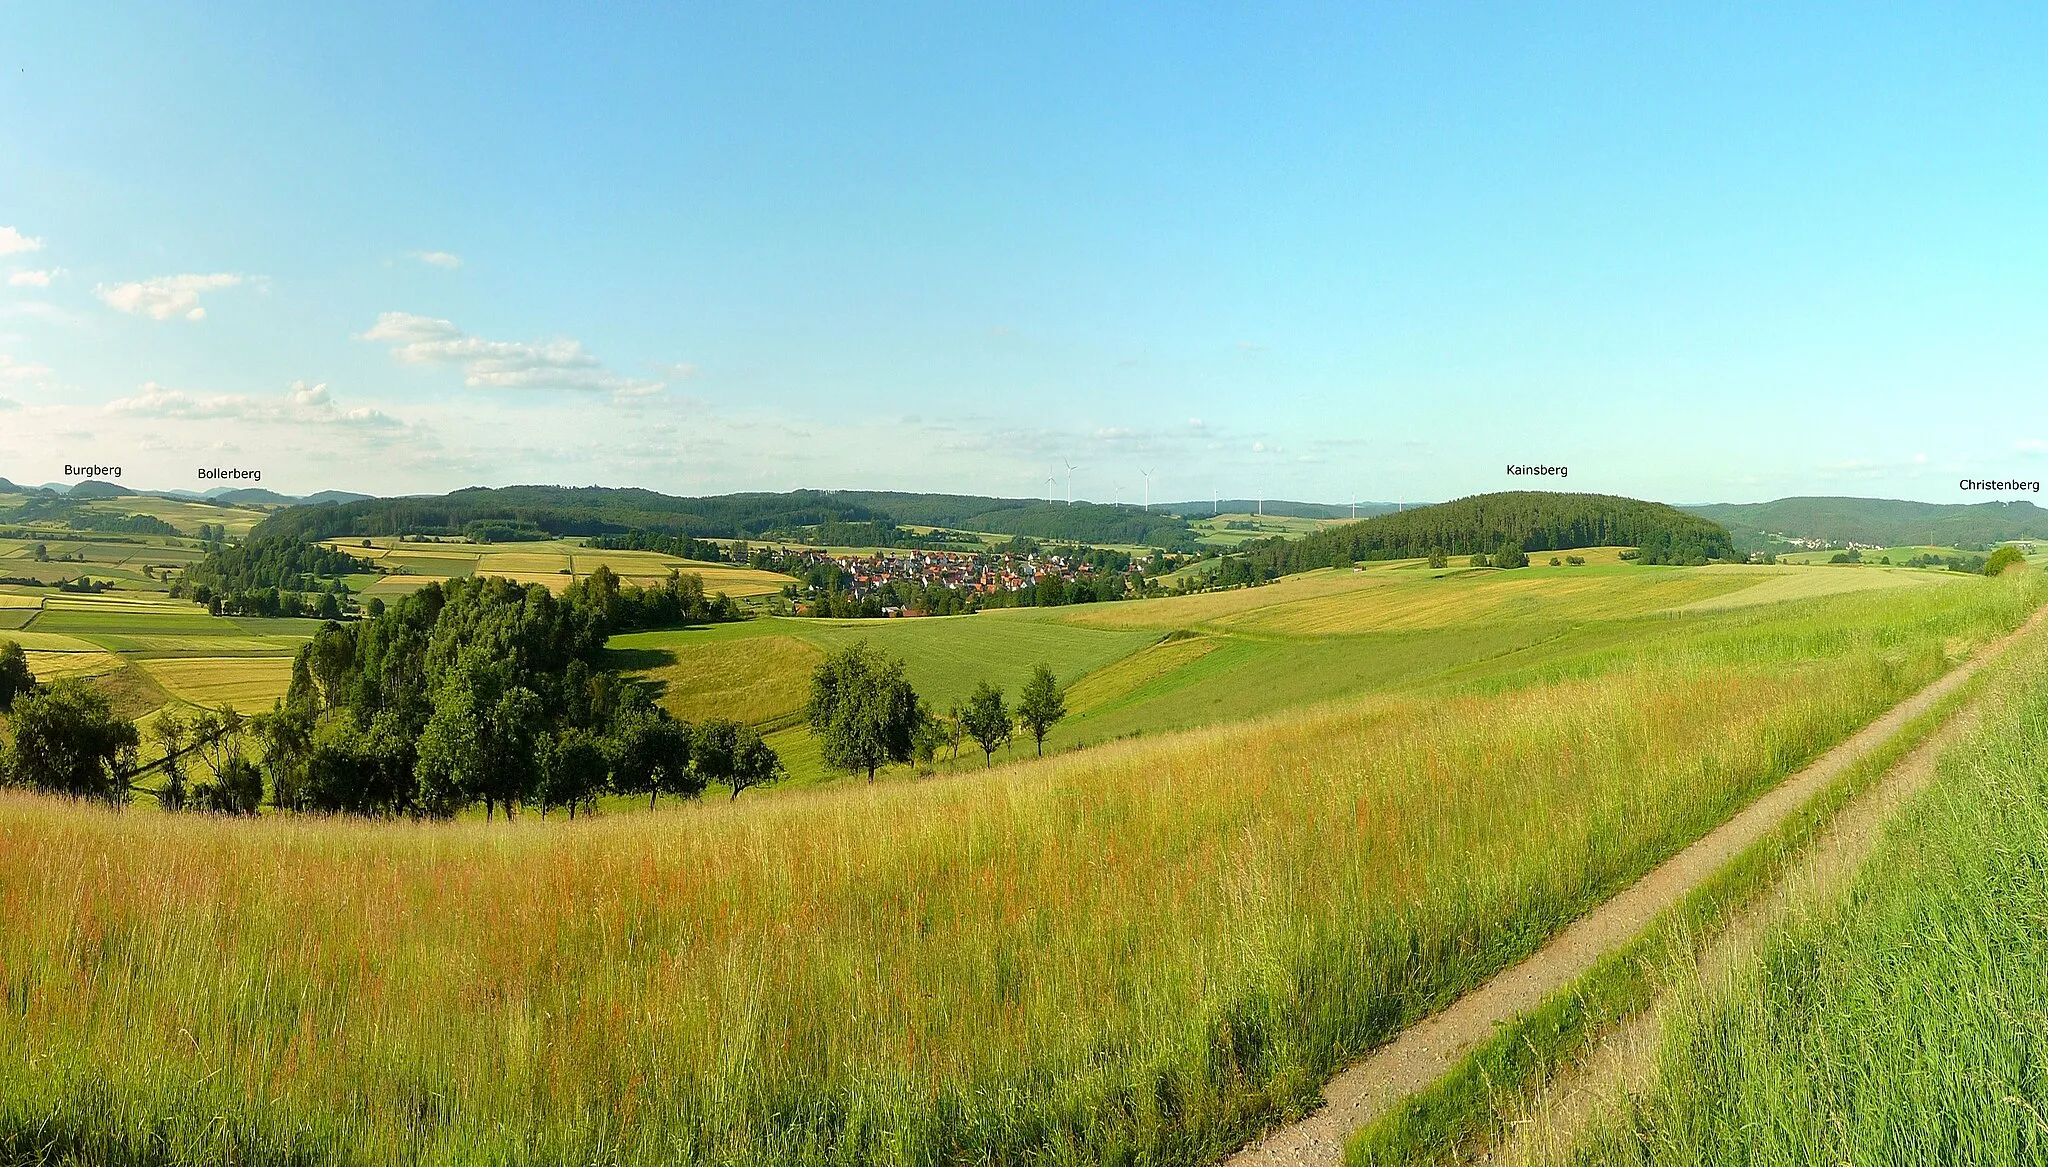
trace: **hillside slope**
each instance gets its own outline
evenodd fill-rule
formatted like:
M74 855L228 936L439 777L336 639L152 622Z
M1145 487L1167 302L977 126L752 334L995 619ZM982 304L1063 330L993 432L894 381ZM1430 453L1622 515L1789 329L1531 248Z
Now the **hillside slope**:
M1763 503L1696 505L1682 509L1726 526L1741 546L1762 547L1767 532L1795 539L1820 539L1839 544L1850 541L1881 546L1977 546L2009 539L2048 538L2048 512L2028 501L1940 504L1898 500L1839 497L1790 497Z
M1480 495L1334 527L1295 541L1269 540L1244 546L1245 557L1270 574L1283 574L1365 560L1421 557L1438 550L1450 555L1490 553L1509 543L1531 553L1614 545L1644 548L1647 562L1699 562L1736 557L1727 532L1716 523L1666 505L1608 495L1522 491Z
M1193 539L1185 520L1175 515L1084 503L1071 506L1039 500L865 492L794 491L685 498L648 490L597 487L517 486L463 489L444 496L375 499L290 508L266 523L262 533L288 534L310 539L420 534L462 534L481 523L504 531L522 530L553 536L619 533L635 529L702 538L757 538L773 534L795 536L812 529L854 524L935 526L1054 540L1172 546Z

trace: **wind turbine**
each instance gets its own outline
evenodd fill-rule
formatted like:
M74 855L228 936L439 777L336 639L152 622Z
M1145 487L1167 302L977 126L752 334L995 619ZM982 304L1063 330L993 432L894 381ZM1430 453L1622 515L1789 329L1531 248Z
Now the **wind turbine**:
M1068 504L1073 506L1073 472L1080 468L1071 463L1067 463L1066 466L1068 473Z
M1144 509L1149 513L1149 493L1150 479L1154 471L1147 469L1141 470L1141 474L1145 482L1145 498Z
M1047 501L1050 503L1056 501L1057 495L1057 479L1053 468L1049 463L1049 474L1046 480L1048 487L1048 496Z
M1113 507L1120 510L1120 497L1121 483L1113 480Z

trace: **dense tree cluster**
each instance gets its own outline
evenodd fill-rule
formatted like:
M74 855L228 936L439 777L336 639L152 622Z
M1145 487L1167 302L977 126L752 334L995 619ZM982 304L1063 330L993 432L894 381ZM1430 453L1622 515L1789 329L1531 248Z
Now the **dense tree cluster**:
M191 565L171 590L172 596L185 596L208 606L215 614L339 618L347 609L348 590L340 576L375 571L374 563L335 549L286 536L257 537L237 544L213 543L202 561Z
M606 628L616 631L727 622L741 618L741 609L723 592L707 597L701 574L672 570L661 584L649 587L623 582L607 567L601 566L566 590L565 600L601 615Z
M673 535L641 530L634 530L621 534L593 536L585 544L595 550L647 551L683 559L717 563L730 561L725 547L715 542L686 535Z
M0 761L0 781L44 792L119 804L127 799L140 745L136 726L115 714L108 696L88 682L65 678L45 687L31 682L23 687L17 675L12 684L10 715L13 739ZM0 653L0 672L10 671L9 653Z
M604 791L695 797L712 781L732 782L736 790L774 779L781 765L753 730L724 723L688 725L654 705L643 690L602 667L602 647L611 630L640 620L709 606L695 577L675 577L662 589L623 588L602 568L559 599L543 587L490 578L433 583L365 620L325 626L298 655L288 698L253 723L276 804L282 808L376 815L448 816L481 801L489 818L500 807L567 808L572 815Z
M1525 553L1614 545L1643 548L1643 563L1688 563L1735 557L1727 532L1711 521L1663 505L1612 496L1528 491L1481 495L1329 528L1295 541L1272 539L1243 545L1238 554L1263 578L1366 560L1418 558L1440 552L1454 556L1495 555L1505 547Z

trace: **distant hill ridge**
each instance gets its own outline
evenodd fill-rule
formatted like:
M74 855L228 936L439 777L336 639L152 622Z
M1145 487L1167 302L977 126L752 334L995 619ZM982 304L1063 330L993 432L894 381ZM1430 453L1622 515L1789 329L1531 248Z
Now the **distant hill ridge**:
M1530 554L1616 544L1644 549L1644 562L1689 563L1737 556L1728 532L1717 523L1664 504L1608 495L1538 491L1487 493L1327 528L1298 540L1269 539L1242 545L1243 556L1270 576L1360 561L1422 557L1439 550L1448 555L1492 554L1508 543Z
M19 484L0 476L0 494L46 492L74 500L112 499L126 497L151 497L203 502L216 502L231 505L295 505L366 500L375 497L367 494L329 490L306 496L290 496L260 488L217 487L203 492L178 489L156 490L124 487L114 483L90 479L71 484L49 482L36 487Z
M2029 501L1992 501L1970 504L1940 504L1900 500L1818 496L1799 496L1752 504L1709 504L1684 507L1689 512L1718 522L1729 528L1739 546L1756 550L1764 546L1766 532L1796 539L1818 539L1838 544L1853 542L1882 546L1975 546L2013 539L2048 538L2048 512Z
M528 532L557 536L586 536L639 530L700 538L756 538L816 529L841 530L861 526L924 526L1093 544L1120 543L1170 547L1191 544L1194 534L1185 518L1157 508L1148 513L1139 507L881 491L832 491L754 492L690 498L631 488L521 485L501 488L467 488L444 495L380 499L286 509L260 524L259 532L317 539L405 534L461 534L482 530L502 539Z

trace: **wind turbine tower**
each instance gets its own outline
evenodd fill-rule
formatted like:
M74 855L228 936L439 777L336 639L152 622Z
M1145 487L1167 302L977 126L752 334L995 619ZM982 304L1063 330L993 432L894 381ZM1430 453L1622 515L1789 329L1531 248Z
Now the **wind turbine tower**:
M1073 472L1080 468L1071 463L1066 464L1068 475L1068 504L1072 506L1074 501L1073 492Z
M1048 493L1047 498L1048 504L1057 500L1057 479L1053 468L1049 463L1049 473L1046 482L1048 486Z
M1149 513L1149 493L1150 479L1154 471L1148 469L1146 470L1141 470L1141 474L1144 479L1145 487L1145 496L1144 509Z

